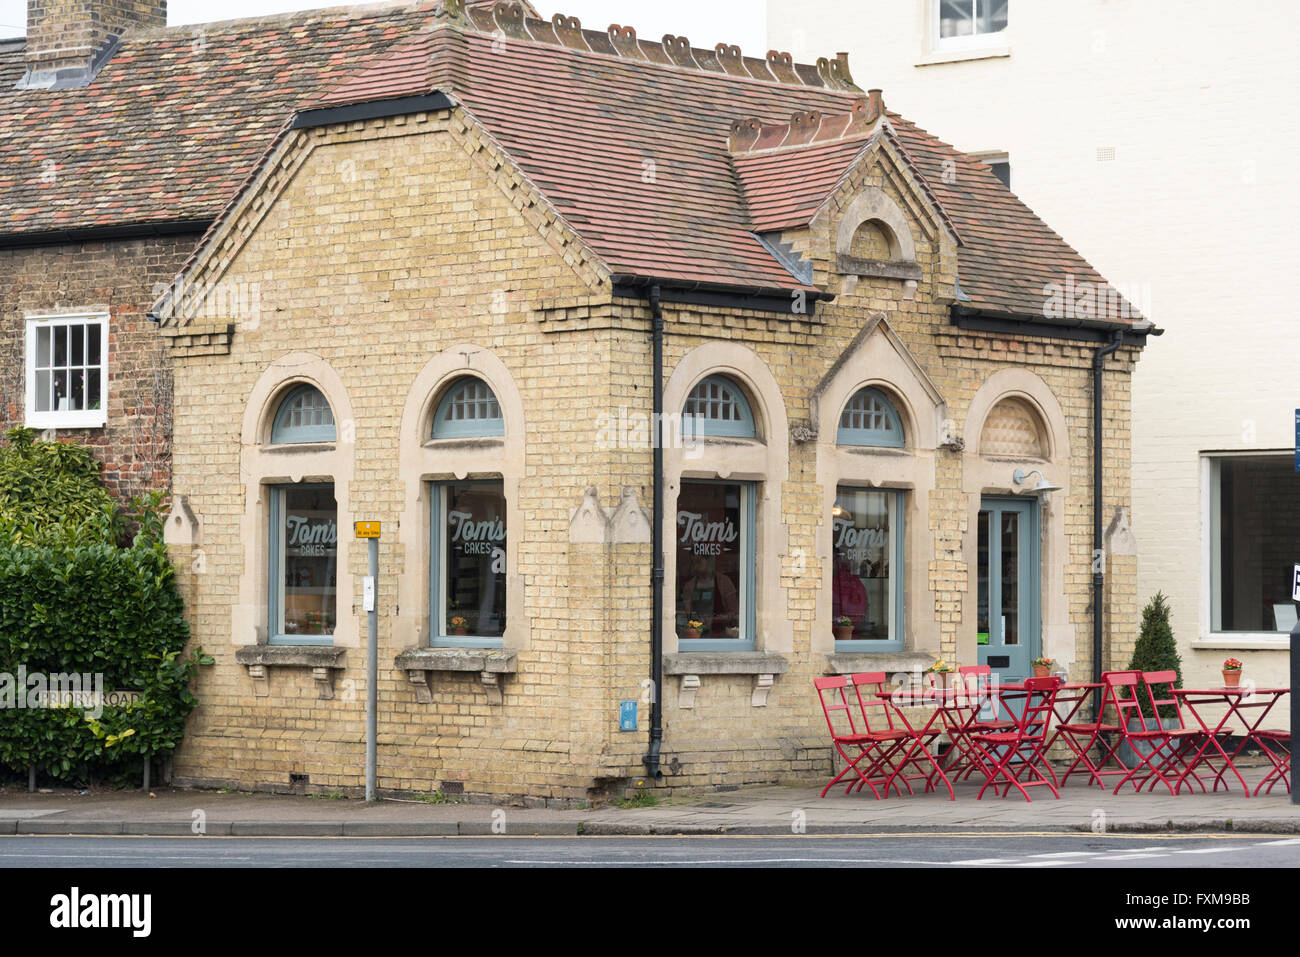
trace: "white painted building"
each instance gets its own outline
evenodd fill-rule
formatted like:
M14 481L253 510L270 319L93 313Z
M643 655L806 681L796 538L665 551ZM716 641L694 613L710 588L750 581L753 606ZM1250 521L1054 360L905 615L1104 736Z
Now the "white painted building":
M1292 300L1300 273L1300 192L1294 173L1300 140L1293 102L1300 78L1295 38L1300 6L1292 0L1255 0L1237 5L1188 0L1176 4L1145 0L769 0L769 46L794 53L795 60L845 50L858 86L883 88L886 107L926 121L931 131L962 150L1003 162L1013 190L1167 332L1144 352L1133 385L1132 529L1138 542L1140 603L1161 589L1171 601L1187 686L1217 684L1224 657L1242 658L1247 679L1288 684L1287 631L1297 615L1290 591L1293 562L1300 562L1300 476L1293 465L1296 413L1300 406L1300 323ZM1285 714L1275 712L1268 724L1285 724Z

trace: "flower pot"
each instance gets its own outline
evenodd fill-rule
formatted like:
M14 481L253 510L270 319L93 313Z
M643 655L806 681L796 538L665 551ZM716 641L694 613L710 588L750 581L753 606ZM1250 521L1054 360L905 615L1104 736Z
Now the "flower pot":
M701 637L699 629L687 628L683 632L682 639L698 639Z
M847 641L852 639L854 627L851 623L850 625L834 625L833 629L835 640L840 641Z
M1032 665L1033 673L1034 677L1040 678L1045 677L1049 677L1051 673L1050 669L1051 665Z
M452 629L452 636L465 636L469 633L466 626L459 626Z
M1222 672L1224 687L1233 688L1239 687L1242 671L1241 669L1236 669L1232 670L1223 670Z
M950 680L954 676L954 672L927 672L932 687L936 689L944 689L955 686Z

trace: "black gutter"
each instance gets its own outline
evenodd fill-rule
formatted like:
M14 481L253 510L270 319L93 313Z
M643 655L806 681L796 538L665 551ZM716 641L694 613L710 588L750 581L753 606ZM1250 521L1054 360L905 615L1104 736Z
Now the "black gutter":
M663 302L741 309L777 313L796 319L810 319L814 316L817 302L832 302L836 295L816 290L787 289L661 279L623 274L612 275L613 297L645 299L648 289L658 287ZM796 310L801 303L806 312Z
M1056 338L1077 341L1104 343L1111 341L1115 332L1124 333L1124 345L1145 346L1148 335L1162 336L1163 331L1138 316L1133 322L1086 319L1071 321L1052 320L1037 316L978 309L954 303L950 311L952 323L961 329L1008 335Z
M212 218L177 220L98 227L36 231L25 233L0 234L0 248L35 247L76 243L199 234L206 232L213 222Z
M292 125L291 129L303 129L425 112L433 112L450 109L454 104L445 94L435 92L430 94L359 103L346 106L322 108L302 111L297 114Z
M1102 440L1103 418L1103 375L1105 359L1124 344L1125 333L1121 330L1115 330L1110 344L1099 349L1094 356L1093 367L1093 564L1092 586L1093 592L1093 655L1092 682L1100 685L1102 672L1103 638L1103 599L1105 554L1103 550L1103 444ZM1100 721L1102 695L1096 695L1093 702L1094 720Z
M663 592L665 577L663 538L664 504L663 459L663 365L664 321L661 303L661 288L657 284L649 289L649 301L652 317L652 346L653 474L652 560L651 685L652 692L649 749L643 760L651 779L661 779L660 756L663 734L661 699L663 672Z

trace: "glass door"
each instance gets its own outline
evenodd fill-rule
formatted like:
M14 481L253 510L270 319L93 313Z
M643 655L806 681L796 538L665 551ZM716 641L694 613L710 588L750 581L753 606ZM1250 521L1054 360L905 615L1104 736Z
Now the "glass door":
M1030 661L1040 654L1038 500L984 498L978 517L978 607L977 620L978 664L988 664L1001 683L1016 683L1031 675Z

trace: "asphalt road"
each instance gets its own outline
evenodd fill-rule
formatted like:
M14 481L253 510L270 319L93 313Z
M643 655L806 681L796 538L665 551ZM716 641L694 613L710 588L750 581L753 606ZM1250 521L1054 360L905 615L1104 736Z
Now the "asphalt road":
M0 837L0 867L137 868L202 867L218 868L367 867L449 868L624 867L1010 867L1043 868L1152 867L1158 868L1293 867L1300 865L1300 839L1242 835L1106 835L1016 832L1007 834L895 834L837 836L679 837L580 837L302 838Z

